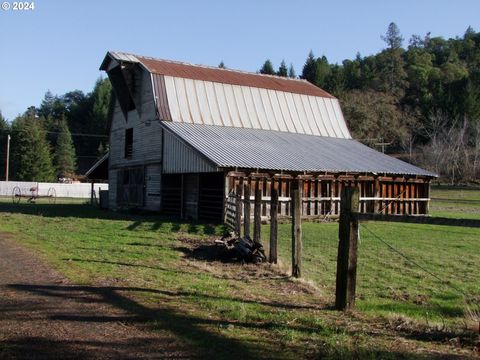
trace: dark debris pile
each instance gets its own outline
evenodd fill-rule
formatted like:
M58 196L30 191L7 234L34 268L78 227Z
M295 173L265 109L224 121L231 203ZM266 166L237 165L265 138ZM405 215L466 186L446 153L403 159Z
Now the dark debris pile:
M260 242L252 240L249 236L241 237L236 237L234 233L228 233L220 239L215 240L215 244L221 249L221 256L224 258L238 261L244 263L258 263L265 262L267 259L264 251L263 246Z

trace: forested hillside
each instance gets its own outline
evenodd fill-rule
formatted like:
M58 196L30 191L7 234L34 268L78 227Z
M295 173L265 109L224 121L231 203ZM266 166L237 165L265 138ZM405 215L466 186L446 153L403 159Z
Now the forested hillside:
M315 57L310 51L303 67L301 77L328 91L340 99L345 117L355 138L373 147L395 155L441 174L447 180L453 183L478 180L480 176L480 34L469 27L463 36L447 40L441 37L434 37L429 33L424 36L413 35L406 44L396 24L391 23L382 38L385 42L385 49L374 55L366 56L357 55L354 59L346 59L340 64L330 64L326 56ZM268 59L260 69L261 73L287 76L284 61L277 72Z

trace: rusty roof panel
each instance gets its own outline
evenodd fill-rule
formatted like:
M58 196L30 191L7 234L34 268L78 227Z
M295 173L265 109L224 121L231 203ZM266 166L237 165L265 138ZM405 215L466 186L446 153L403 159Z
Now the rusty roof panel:
M170 76L228 84L261 88L281 91L322 97L333 98L333 96L323 90L304 80L294 79L239 71L235 70L210 67L150 58L135 55L134 57L140 61L150 72L161 75L166 75Z

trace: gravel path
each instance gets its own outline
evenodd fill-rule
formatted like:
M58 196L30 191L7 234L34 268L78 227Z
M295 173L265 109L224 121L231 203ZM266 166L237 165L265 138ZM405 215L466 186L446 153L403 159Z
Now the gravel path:
M0 234L0 359L82 359L171 358L191 358L192 354L182 347L180 341L166 331L161 333L144 331L137 326L130 325L134 322L141 323L141 315L134 313L124 306L117 306L116 302L131 301L123 293L121 288L77 286L71 284L64 278L33 256L31 252L17 245L4 234Z

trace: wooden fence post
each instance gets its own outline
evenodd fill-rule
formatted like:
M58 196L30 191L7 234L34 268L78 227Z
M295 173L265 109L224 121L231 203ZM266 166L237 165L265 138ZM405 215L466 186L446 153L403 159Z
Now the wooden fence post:
M254 241L260 242L261 244L261 209L262 193L262 189L260 186L260 180L258 177L255 182L255 187L254 220L254 231L253 235Z
M235 216L235 232L238 237L242 236L241 235L241 226L242 198L242 185L238 184L236 187L236 194L235 203L236 207Z
M250 212L251 208L250 201L251 192L250 187L250 181L246 181L244 185L244 236L246 237L250 237Z
M301 222L303 186L302 181L303 180L297 179L292 181L292 189L291 193L292 201L291 199L292 205L292 276L297 277L297 278L301 277L302 259L301 260L302 252L302 231Z
M350 187L343 187L341 194L341 201L339 231L339 239L337 263L336 286L336 295L335 306L337 310L350 310L354 308L355 304L356 278L358 241L358 221L352 216L352 212L357 212L359 205L359 192L358 188Z
M270 215L270 241L269 258L269 262L276 264L278 256L277 246L278 228L278 191L275 185L275 181L272 177L271 184L271 192Z

